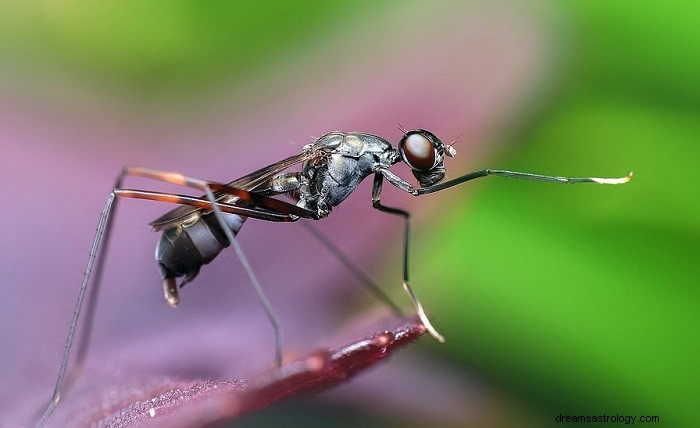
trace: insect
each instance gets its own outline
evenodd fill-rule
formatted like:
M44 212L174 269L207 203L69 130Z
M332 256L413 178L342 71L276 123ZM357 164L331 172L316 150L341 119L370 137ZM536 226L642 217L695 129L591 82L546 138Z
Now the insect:
M421 129L404 132L396 148L380 136L358 132L331 132L304 146L301 153L282 160L226 184L201 180L174 173L139 167L125 167L118 176L101 214L71 321L52 398L39 422L40 426L48 419L58 403L67 380L72 381L85 359L104 260L103 254L111 234L111 219L121 198L143 199L181 205L150 223L154 231L162 232L156 251L156 257L163 280L164 297L171 306L177 306L180 301L179 289L194 279L202 267L212 261L224 248L231 246L237 254L273 328L275 340L275 360L281 366L282 350L279 324L268 300L235 237L248 217L269 221L288 222L304 219L318 220L327 217L333 208L345 200L364 178L373 175L372 204L377 210L401 217L404 222L403 265L403 286L427 331L438 341L443 342L443 337L432 325L410 284L408 267L410 232L410 213L404 210L383 205L381 199L383 180L412 195L418 196L440 191L471 180L491 175L519 179L559 183L576 183L621 184L630 181L632 174L619 178L569 178L493 169L476 171L445 182L445 157L454 157L457 153L451 145L445 144L431 132ZM201 190L205 195L197 197L146 190L127 189L122 185L127 176L139 176ZM75 363L68 374L68 362L85 296L90 284L93 290L86 306L86 318ZM418 188L390 171L391 167L401 162L408 164L419 184ZM320 236L321 240L354 272L358 272L337 249ZM289 195L296 203L273 198L277 195ZM302 166L300 171L291 171L297 164ZM381 299L387 300L378 290L374 289ZM364 278L364 283L373 288L373 284Z

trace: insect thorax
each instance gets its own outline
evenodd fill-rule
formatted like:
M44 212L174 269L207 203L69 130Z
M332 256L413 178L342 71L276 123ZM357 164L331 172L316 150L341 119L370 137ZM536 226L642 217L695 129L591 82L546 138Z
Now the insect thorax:
M345 133L335 132L324 135L312 145L308 146L304 149L312 151L314 155L304 164L301 176L300 197L299 205L308 209L315 210L321 218L328 215L332 209L348 197L362 180L373 173L377 165L389 167L396 162L397 156L395 149L385 140L372 134L358 133Z

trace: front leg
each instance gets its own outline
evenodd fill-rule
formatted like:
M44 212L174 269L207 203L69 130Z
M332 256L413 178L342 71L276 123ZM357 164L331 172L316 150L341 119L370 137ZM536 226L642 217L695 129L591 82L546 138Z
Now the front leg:
M382 167L377 167L374 172L382 175L394 186L415 196L436 192L479 178L489 176L497 176L515 179L565 184L591 183L611 185L624 184L630 181L633 174L631 171L625 176L617 178L583 177L575 177L551 176L514 171L493 169L486 169L472 172L457 178L427 187L421 188L416 188L404 180L387 169Z
M373 207L379 210L390 214L402 216L405 222L404 233L403 258L403 288L409 296L421 321L431 335L440 342L444 342L444 338L431 324L420 302L411 288L409 281L409 249L411 230L410 217L410 213L404 210L383 205L380 200L383 180L384 176L383 173L376 173L374 179L372 194ZM385 169L381 172L388 172Z

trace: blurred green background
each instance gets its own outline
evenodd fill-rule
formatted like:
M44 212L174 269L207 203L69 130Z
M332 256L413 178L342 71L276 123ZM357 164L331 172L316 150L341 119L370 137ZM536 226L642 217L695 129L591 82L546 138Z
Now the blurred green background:
M558 3L550 10L554 19L567 16L565 31L573 37L555 78L561 79L556 93L547 93L541 107L513 136L513 144L492 163L516 170L536 171L545 159L567 174L583 175L604 165L603 170L634 169L634 180L625 188L535 186L527 190L495 179L485 184L470 202L453 207L437 234L423 238L442 252L415 256L429 257L435 272L415 279L419 282L432 281L452 285L449 301L433 295L428 305L437 313L450 315L442 323L464 327L449 332L462 346L451 345L445 353L458 361L471 360L482 370L527 397L572 415L619 414L658 414L664 426L693 426L700 393L699 304L700 205L697 180L693 176L700 154L700 27L695 17L700 11L698 2L626 2L584 1Z
M577 1L524 3L517 6L534 14L558 36L546 42L552 58L544 78L507 129L493 136L499 149L479 155L487 167L583 176L600 171L622 175L632 169L636 176L628 186L556 186L488 178L477 187L454 189L448 206L431 206L431 226L423 222L414 235L413 283L422 285L420 294L448 341L442 346L425 339L420 345L461 372L476 373L500 391L503 402L494 404L480 425L537 425L558 415L659 415L663 426L694 426L700 394L699 300L700 202L695 169L700 157L700 2ZM0 48L4 80L14 80L31 96L31 80L43 81L41 88L69 83L106 94L163 106L205 100L224 88L243 86L273 63L280 73L324 31L356 32L358 28L339 24L366 18L391 21L394 9L410 10L414 2L200 2L183 0L163 2L0 2Z

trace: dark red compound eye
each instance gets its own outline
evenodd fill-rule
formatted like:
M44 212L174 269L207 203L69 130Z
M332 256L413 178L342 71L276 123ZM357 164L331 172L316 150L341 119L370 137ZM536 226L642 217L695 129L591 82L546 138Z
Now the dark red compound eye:
M421 131L407 133L400 142L399 149L403 159L413 170L427 171L433 168L436 163L436 151L434 143L428 136Z

